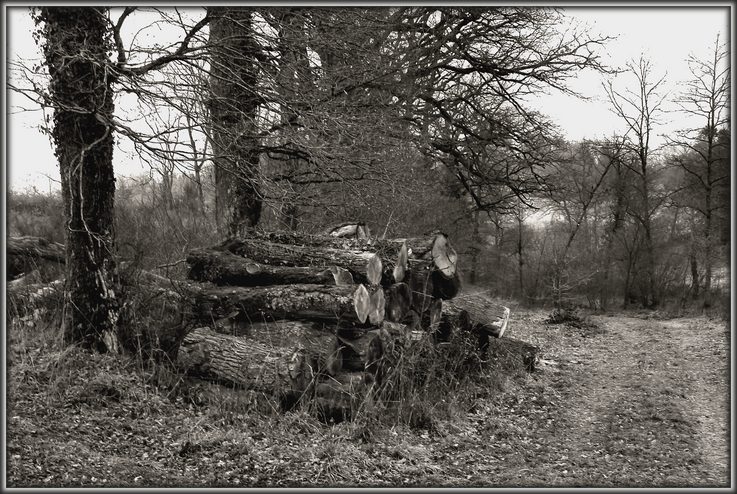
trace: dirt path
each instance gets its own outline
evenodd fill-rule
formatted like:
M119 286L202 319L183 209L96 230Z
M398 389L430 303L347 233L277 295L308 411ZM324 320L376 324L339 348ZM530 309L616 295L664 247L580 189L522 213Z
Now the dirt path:
M556 419L559 426L550 434L540 434L546 448L557 451L551 459L539 458L534 471L539 473L541 482L560 485L611 486L729 486L729 435L728 336L723 325L702 318L661 321L622 317L596 319L606 332L577 342L574 338L559 347L559 353L551 356L552 363L544 368L551 385L561 390L561 412Z

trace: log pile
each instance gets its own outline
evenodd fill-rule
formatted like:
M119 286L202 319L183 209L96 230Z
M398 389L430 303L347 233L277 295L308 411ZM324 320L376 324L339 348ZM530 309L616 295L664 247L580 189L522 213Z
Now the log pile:
M177 359L181 368L193 375L278 395L290 402L308 397L317 403L348 409L353 398L363 395L387 370L388 355L409 341L425 338L434 343L447 341L454 331L466 331L499 337L505 332L510 310L502 306L484 307L481 301L463 296L453 303L461 288L457 254L447 236L441 232L413 239L368 239L366 228L344 225L328 234L314 235L285 232L254 232L247 238L233 238L213 247L191 251L188 256L191 302L191 324L195 327L182 340Z

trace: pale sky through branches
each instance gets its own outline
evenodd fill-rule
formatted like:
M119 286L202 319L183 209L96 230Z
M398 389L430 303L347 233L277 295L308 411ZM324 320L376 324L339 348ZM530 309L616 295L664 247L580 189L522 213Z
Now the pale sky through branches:
M603 63L622 68L628 60L637 59L642 55L651 60L656 78L666 74L664 89L667 100L675 99L680 92L682 84L690 75L686 61L690 54L704 60L713 56L713 46L718 34L721 42L729 42L729 8L724 4L719 7L579 7L562 9L573 25L579 22L589 25L593 34L619 37L607 44L602 51ZM49 137L38 131L44 115L27 98L8 90L6 124L8 149L6 167L9 187L13 190L21 190L35 186L41 191L58 188L58 170ZM529 105L546 115L559 126L563 135L570 140L606 137L623 130L623 123L612 114L602 86L602 75L592 71L585 71L569 82L569 87L590 99L584 100L553 92L529 100ZM34 26L26 7L6 7L7 62L22 60L31 65L40 61L40 53L32 36ZM122 136L113 158L117 176L137 175L148 172L148 165L135 157ZM664 115L660 124L655 130L655 134L668 134L678 129L698 126L693 122L686 121L683 114L674 112ZM623 87L627 82L626 76L616 76L614 83ZM159 43L164 42L168 32L162 28ZM116 113L125 113L126 109L119 104ZM663 138L655 138L655 146L664 143ZM670 104L669 109L675 110L675 105ZM607 81L615 76L606 76Z

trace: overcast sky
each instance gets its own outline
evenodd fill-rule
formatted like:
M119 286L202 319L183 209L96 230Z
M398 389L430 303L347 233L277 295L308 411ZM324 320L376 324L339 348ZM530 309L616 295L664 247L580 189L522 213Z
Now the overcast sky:
M664 91L675 96L680 90L680 84L690 77L686 60L689 55L707 59L713 51L713 45L718 34L721 41L729 41L729 9L725 7L585 7L563 9L571 21L587 23L593 32L618 37L607 45L602 55L605 64L622 67L629 60L639 58L641 54L652 61L655 76L667 75ZM38 129L42 116L40 111L20 111L20 107L30 108L29 102L10 90L7 94L8 107L7 140L9 149L7 154L8 184L11 189L20 190L34 186L43 191L59 188L53 182L58 181L59 171L48 136L41 134ZM584 71L568 85L591 99L585 100L555 93L543 95L530 103L555 121L569 140L610 136L614 132L623 131L622 123L609 110L610 106L602 89L602 76L592 71ZM7 58L11 62L15 59L30 61L41 57L32 37L34 27L26 8L6 6L8 31ZM117 176L134 175L147 172L146 166L139 161L116 150L115 168ZM664 133L690 126L682 115L670 114L655 133ZM614 84L626 84L626 79L619 75Z

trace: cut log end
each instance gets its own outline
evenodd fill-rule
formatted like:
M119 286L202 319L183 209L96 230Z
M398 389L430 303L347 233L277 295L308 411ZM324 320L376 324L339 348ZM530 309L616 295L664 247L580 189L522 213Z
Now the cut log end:
M385 315L386 299L382 288L378 287L371 295L371 308L369 314L369 320L371 324L378 325L383 322Z
M364 324L371 311L371 297L365 286L361 283L354 293L353 298L355 311L359 321Z
M354 280L352 274L346 269L342 268L338 266L331 266L329 269L333 277L335 284L340 286L345 285L354 285Z
M383 268L382 262L380 258L376 253L368 260L366 271L368 280L370 284L374 285L378 285L381 281Z
M451 245L447 237L444 234L440 234L435 237L432 248L432 257L434 265L440 273L447 278L451 278L455 274L458 255Z
M347 224L342 224L331 229L328 234L333 237L342 238L347 238L366 239L370 237L370 231L367 225L363 223L345 223Z
M394 282L399 283L403 281L408 267L408 249L406 241L404 241L399 251L397 261L393 270L393 274Z

